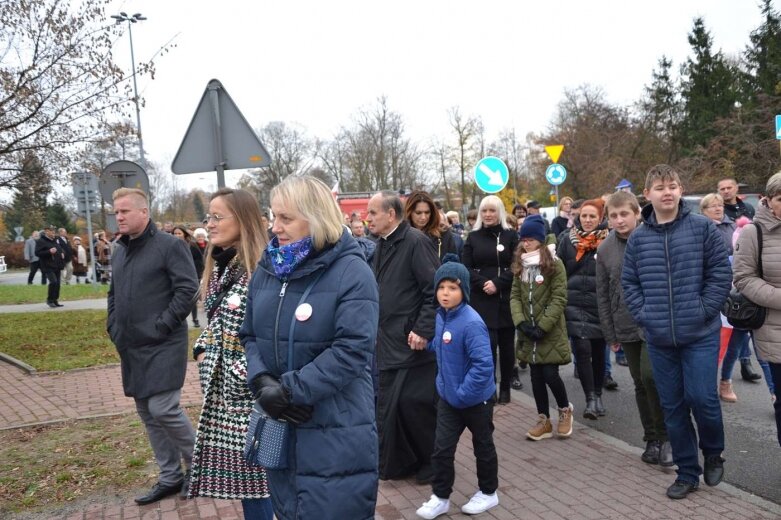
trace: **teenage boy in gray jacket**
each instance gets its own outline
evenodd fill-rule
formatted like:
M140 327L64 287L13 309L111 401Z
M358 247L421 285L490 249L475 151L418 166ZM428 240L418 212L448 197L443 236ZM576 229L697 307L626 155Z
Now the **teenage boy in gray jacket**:
M597 249L596 270L598 310L603 334L607 343L614 352L623 347L628 362L629 370L635 386L635 397L647 447L640 458L645 462L669 467L673 465L672 453L652 372L647 346L643 340L643 335L624 302L621 277L627 240L639 223L640 211L637 199L631 192L619 191L610 196L606 203L606 212L612 231Z

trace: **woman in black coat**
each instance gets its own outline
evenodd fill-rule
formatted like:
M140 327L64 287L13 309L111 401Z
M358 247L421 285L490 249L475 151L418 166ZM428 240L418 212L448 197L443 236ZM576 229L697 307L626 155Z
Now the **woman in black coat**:
M187 228L183 226L174 226L173 235L183 240L188 244L193 260L199 282L200 283L204 270L204 256L197 244L195 243L191 234ZM197 299L193 306L191 313L194 328L199 328L200 324L198 318L198 314Z
M451 253L459 257L459 252L453 236L449 231L440 229L440 223L441 215L434 202L428 193L421 191L413 191L406 200L404 214L405 219L409 222L411 226L423 232L430 240L441 262L446 254Z
M551 224L551 232L557 237L565 230L571 227L570 220L570 214L573 203L573 199L565 196L561 198L558 206L559 214L553 220Z
M605 372L605 342L601 327L598 311L596 285L596 251L598 246L608 233L606 224L602 222L604 207L604 203L600 198L584 202L580 211L580 215L569 232L562 235L558 245L557 255L564 263L567 275L568 300L565 312L567 327L576 361L577 372L586 398L586 406L582 417L594 420L605 413L601 398Z
M506 211L502 201L497 196L489 195L481 201L475 226L468 236L463 251L463 263L470 271L471 297L471 305L480 314L489 330L495 366L498 346L499 354L500 381L498 404L510 403L510 388L515 355L514 351L515 331L510 311L510 293L513 279L513 275L510 269L514 252L518 244L518 235L506 221Z

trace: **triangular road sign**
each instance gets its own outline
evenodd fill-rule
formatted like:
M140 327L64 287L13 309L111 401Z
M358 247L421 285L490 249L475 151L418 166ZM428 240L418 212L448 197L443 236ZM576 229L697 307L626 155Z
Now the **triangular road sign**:
M548 155L553 163L558 163L558 160L564 148L564 145L549 145L545 146L545 150Z
M220 82L214 78L207 86L172 164L172 171L176 174L183 174L216 171L236 169L253 168L267 166L270 162L269 154Z

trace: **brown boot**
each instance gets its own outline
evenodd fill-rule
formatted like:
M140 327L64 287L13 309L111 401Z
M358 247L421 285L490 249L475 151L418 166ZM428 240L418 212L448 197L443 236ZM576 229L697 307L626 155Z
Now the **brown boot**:
M551 438L553 435L553 429L552 424L549 418L542 414L540 414L536 425L527 432L527 437L532 440L538 441L547 438Z
M571 435L573 428L573 414L574 408L571 402L566 408L559 408L559 418L557 426L557 436L564 438L568 437Z
M731 380L721 380L719 384L719 396L722 401L732 403L737 402L737 397L734 392Z

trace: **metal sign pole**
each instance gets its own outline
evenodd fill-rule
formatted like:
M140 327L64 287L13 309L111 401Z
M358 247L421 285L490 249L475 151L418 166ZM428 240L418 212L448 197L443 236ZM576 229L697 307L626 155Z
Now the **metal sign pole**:
M225 160L223 156L221 137L222 132L221 127L221 121L219 107L219 101L218 92L219 86L209 85L209 95L212 107L212 112L214 120L214 138L216 155L218 163L214 166L217 174L218 188L225 188L225 179L224 175L225 165Z
M87 240L89 247L89 255L92 271L93 286L97 291L97 279L95 255L94 254L92 225L91 218L91 211L88 190L85 188L85 203L88 235Z

